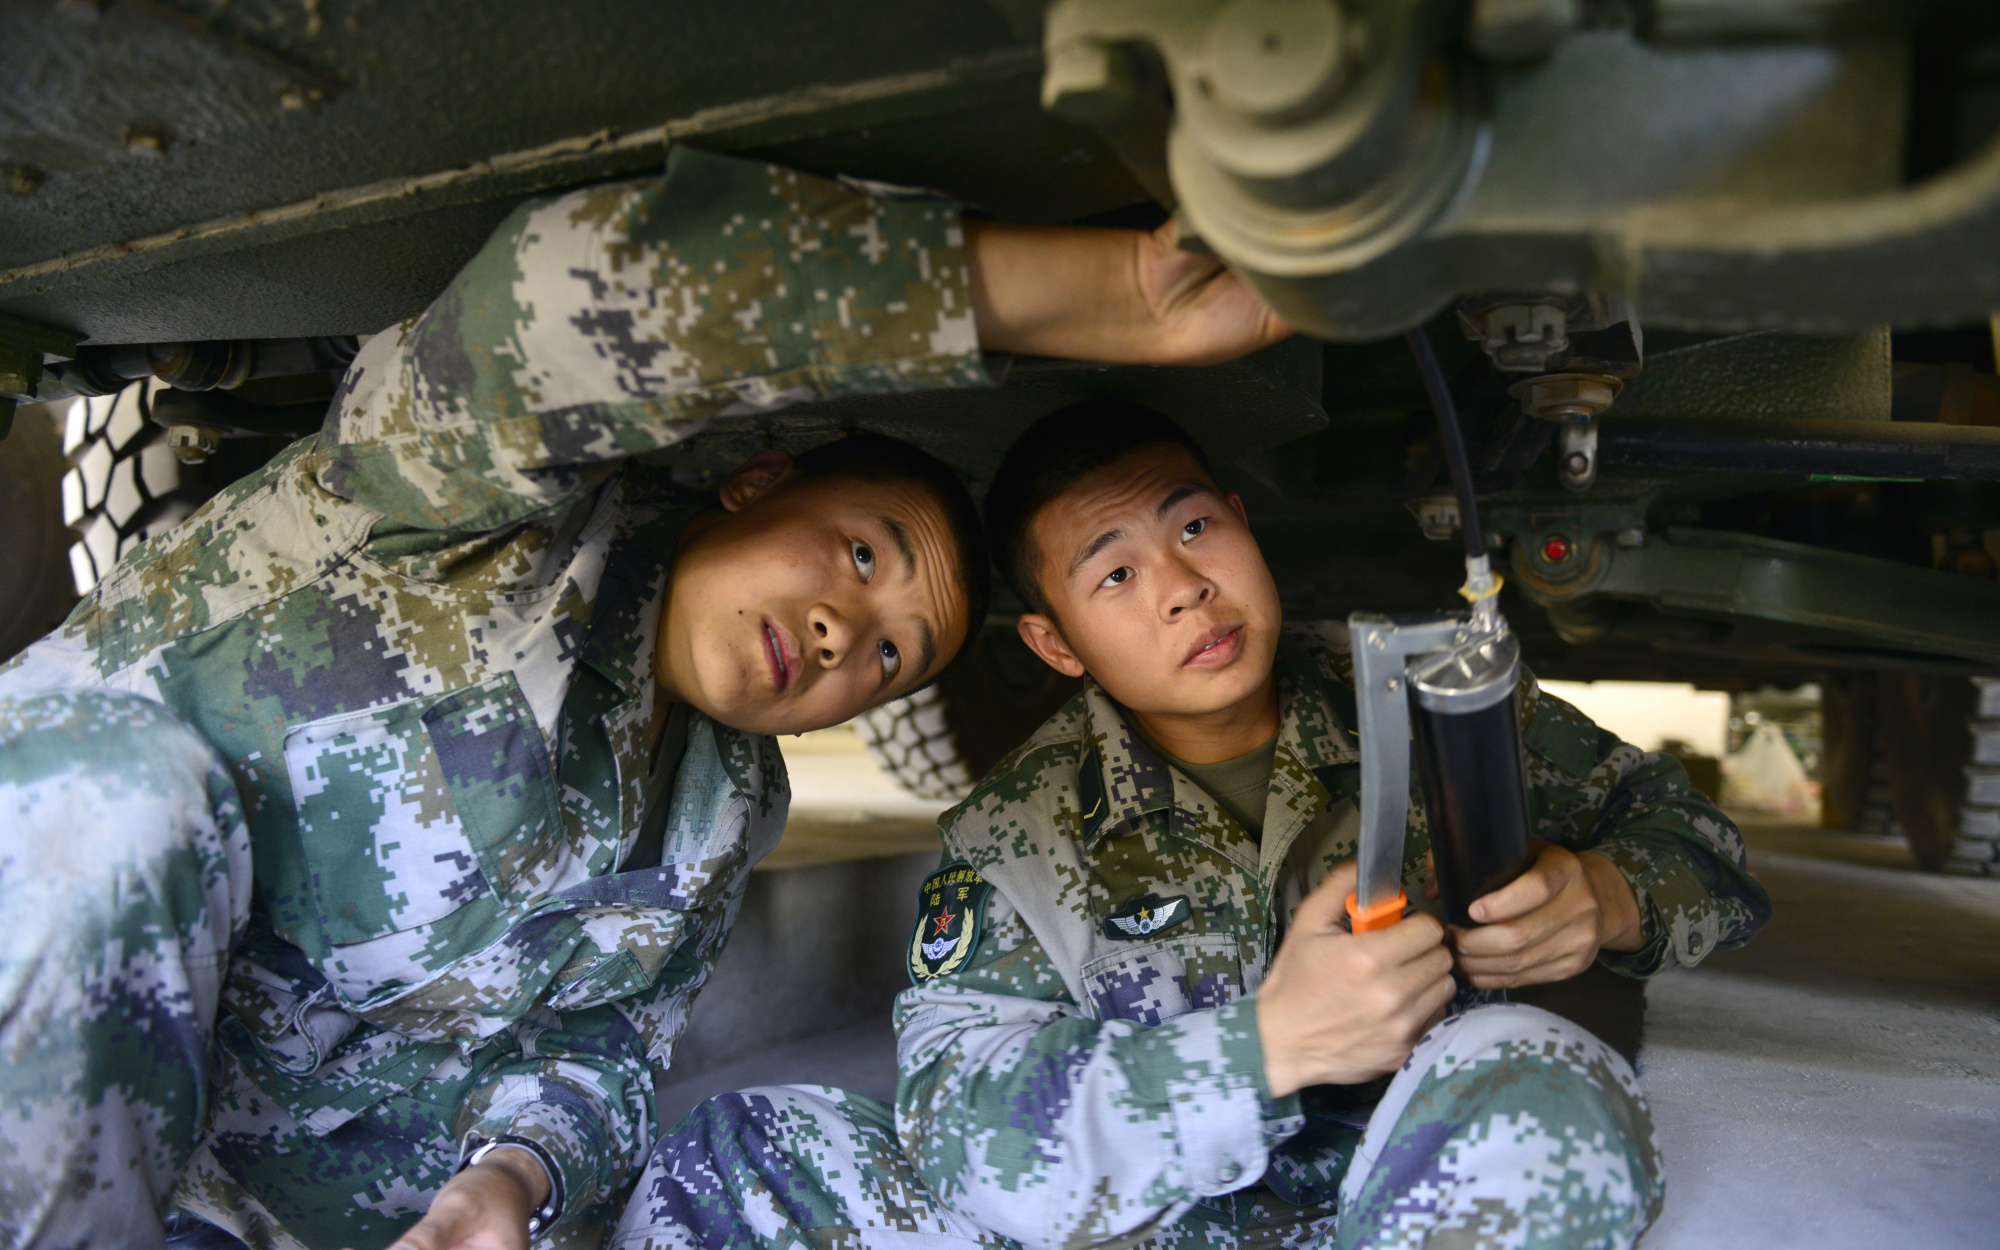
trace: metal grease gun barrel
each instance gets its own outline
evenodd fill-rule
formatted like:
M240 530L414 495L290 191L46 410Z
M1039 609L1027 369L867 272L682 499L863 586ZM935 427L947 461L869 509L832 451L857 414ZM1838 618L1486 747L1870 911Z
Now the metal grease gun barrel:
M1519 642L1496 613L1475 614L1472 636L1443 651L1426 654L1412 663L1409 674L1421 778L1427 806L1436 874L1450 923L1463 926L1476 924L1467 910L1476 899L1511 882L1532 863L1517 691L1521 670ZM1484 614L1491 627L1479 629Z
M1468 909L1476 899L1511 882L1530 865L1526 792L1517 691L1521 668L1519 643L1496 608L1497 580L1493 577L1478 510L1472 470L1451 393L1431 343L1420 328L1407 335L1437 415L1439 434L1460 510L1460 528L1466 551L1467 583L1462 593L1474 604L1468 628L1441 651L1413 658L1408 675L1437 875L1450 922L1460 925L1474 924Z

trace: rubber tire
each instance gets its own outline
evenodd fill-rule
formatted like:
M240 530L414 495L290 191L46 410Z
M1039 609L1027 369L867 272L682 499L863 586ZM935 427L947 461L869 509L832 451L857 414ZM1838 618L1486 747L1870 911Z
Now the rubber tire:
M853 722L873 758L903 789L921 798L952 801L963 799L982 776L1023 741L1083 686L1082 679L1068 678L1048 667L1021 642L1011 622L989 624L936 684L863 714Z
M1983 684L1967 678L1893 673L1879 675L1879 739L1891 806L1914 857L1925 870L1989 873L1995 866L1958 853L1962 832L1992 821L1996 817L1974 760L1975 722L1980 720Z
M47 406L29 406L16 412L10 434L0 442L0 529L8 538L0 547L0 663L57 627L76 601L68 569L69 532L64 525L60 484L65 468L56 416Z
M76 536L67 555L76 594L88 594L133 547L178 525L221 488L258 468L293 440L287 436L224 439L217 452L198 464L182 464L167 443L167 431L151 421L151 397L168 387L151 379L131 385L114 395L68 401L60 410L64 424L63 449L72 467L62 478L62 516Z

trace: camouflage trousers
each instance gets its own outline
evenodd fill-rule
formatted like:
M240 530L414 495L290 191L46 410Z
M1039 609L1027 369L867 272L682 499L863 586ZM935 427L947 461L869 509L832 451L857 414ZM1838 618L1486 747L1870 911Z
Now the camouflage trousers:
M211 745L157 702L99 689L0 698L0 1248L161 1247L163 1214L172 1206L234 1233L255 1248L386 1246L418 1219L459 1164L456 1115L490 1054L458 1056L329 1133L314 1133L265 1096L214 1032L226 1000L227 957L247 923L252 869L249 837L235 786ZM556 1250L601 1243L602 1212L581 1212L542 1243Z
M1630 1065L1591 1034L1551 1014L1522 1005L1495 1005L1453 1016L1423 1039L1371 1114L1333 1203L1295 1207L1261 1184L1202 1203L1137 1244L1150 1249L1339 1247L1543 1250L1631 1246L1659 1212L1662 1190L1650 1116ZM899 1147L892 1109L877 1101L818 1086L745 1090L708 1100L656 1145L612 1243L616 1250L718 1250L750 1246L804 1250L903 1250L920 1246L1013 1247L935 1200Z
M202 1132L210 1096L204 1075L228 951L249 916L250 844L235 785L208 742L154 702L109 692L83 691L0 699L0 1247L160 1246L162 1210Z

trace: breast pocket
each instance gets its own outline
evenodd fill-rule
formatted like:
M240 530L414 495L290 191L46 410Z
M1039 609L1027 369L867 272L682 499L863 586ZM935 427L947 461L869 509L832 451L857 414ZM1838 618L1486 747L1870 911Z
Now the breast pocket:
M1227 934L1209 934L1132 946L1086 964L1081 975L1098 1017L1156 1025L1189 1011L1222 1006L1241 997L1245 991L1239 947L1235 938Z
M547 746L511 673L474 687L324 719L289 731L283 745L311 887L329 944L357 943L429 924L482 899L512 903L511 889L535 850L561 831Z

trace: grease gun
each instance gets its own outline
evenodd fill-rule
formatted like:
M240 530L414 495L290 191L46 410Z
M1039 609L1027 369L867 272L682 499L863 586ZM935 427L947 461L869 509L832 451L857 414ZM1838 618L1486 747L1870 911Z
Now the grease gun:
M1501 579L1491 570L1457 413L1431 344L1420 328L1407 334L1437 417L1440 439L1457 497L1465 553L1467 610L1396 616L1358 612L1349 617L1361 758L1357 887L1347 904L1355 933L1394 925L1409 905L1401 884L1414 736L1440 892L1450 924L1471 925L1470 903L1516 878L1531 862L1518 689L1521 667L1519 642L1496 606Z

